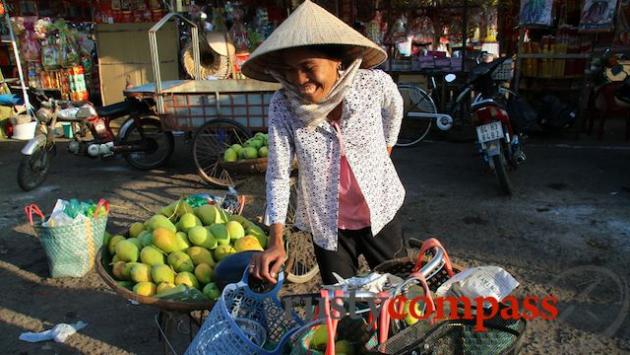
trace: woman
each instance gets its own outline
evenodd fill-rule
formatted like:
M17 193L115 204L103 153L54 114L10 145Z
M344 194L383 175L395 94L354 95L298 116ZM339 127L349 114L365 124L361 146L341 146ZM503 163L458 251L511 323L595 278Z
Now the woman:
M336 284L335 273L345 278L355 276L358 266L357 257L363 253L371 268L404 250L401 226L396 215L403 202L405 193L389 155L397 139L402 117L402 99L394 82L384 72L361 69L377 66L386 59L385 51L320 7L307 0L256 50L242 68L243 74L254 79L280 82L283 88L274 94L269 107L269 154L267 176L267 205L266 222L271 226L270 239L266 250L252 258L249 271L256 277L273 282L287 256L282 237L290 193L289 180L292 159L296 157L299 167L298 200L295 226L312 234L316 257L324 284Z

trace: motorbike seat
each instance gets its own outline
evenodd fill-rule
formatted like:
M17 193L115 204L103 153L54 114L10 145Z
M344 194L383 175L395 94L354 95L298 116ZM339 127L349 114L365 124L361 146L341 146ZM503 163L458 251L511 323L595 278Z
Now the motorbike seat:
M101 107L97 107L96 110L99 116L104 117L118 117L126 115L130 113L132 104L128 101L125 101L117 103Z
M472 110L478 110L487 107L497 107L503 109L504 109L501 104L490 98L489 99L485 99L477 103L473 103L471 107Z

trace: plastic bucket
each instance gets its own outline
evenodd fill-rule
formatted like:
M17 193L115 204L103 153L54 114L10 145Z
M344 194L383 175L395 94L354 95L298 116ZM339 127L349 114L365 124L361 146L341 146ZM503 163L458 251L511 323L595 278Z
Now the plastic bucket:
M15 125L12 138L19 140L31 140L34 136L37 125L36 120L31 122L22 124Z
M73 137L73 135L72 126L70 122L62 122L61 125L62 123L64 137L67 138L72 139Z

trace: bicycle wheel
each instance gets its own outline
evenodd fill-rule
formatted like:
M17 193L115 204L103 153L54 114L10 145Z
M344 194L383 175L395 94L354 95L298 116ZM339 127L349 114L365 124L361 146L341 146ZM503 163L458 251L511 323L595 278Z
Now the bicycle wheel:
M288 258L285 265L286 279L293 283L305 283L309 281L319 273L319 267L316 260L311 233L299 232L295 233L290 231L285 235L286 241L286 247Z
M193 139L193 158L199 174L205 181L220 187L224 187L235 186L237 181L226 170L222 168L220 164L224 151L233 144L241 144L251 137L252 135L247 128L235 121L228 119L216 119L207 122L197 130Z
M400 131L396 146L406 147L415 145L424 139L429 132L435 118L426 118L410 117L409 113L421 113L436 114L437 110L436 106L431 97L423 90L417 86L406 84L400 84L398 88L403 99L404 107L404 113Z
M319 273L319 267L316 260L312 241L312 237L309 233L301 232L292 232L292 227L295 222L295 215L297 211L297 177L292 177L290 181L290 195L285 226L285 242L288 258L285 265L287 280L293 283L305 283L309 281Z

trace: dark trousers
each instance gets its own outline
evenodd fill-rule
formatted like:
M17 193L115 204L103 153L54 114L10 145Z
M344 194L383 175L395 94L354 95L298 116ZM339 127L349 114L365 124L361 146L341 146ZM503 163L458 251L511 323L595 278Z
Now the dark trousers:
M397 214L376 236L373 236L370 227L358 230L338 230L338 247L336 251L328 251L314 244L315 254L320 270L320 274L325 285L334 284L338 282L332 274L333 271L345 279L356 275L358 268L358 258L361 254L365 257L370 268L372 268L385 261L394 258L406 256L406 244L404 240L401 223Z

